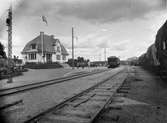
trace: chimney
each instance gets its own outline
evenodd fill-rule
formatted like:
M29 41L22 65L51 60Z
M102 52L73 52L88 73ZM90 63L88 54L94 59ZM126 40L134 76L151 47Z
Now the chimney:
M44 35L44 32L40 32L41 40Z

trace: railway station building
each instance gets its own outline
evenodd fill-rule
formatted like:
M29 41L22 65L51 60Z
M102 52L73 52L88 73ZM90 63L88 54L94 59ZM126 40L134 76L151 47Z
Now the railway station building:
M26 63L41 63L56 62L63 63L67 61L67 56L69 55L67 51L63 45L61 43L59 39L55 39L53 35L47 35L43 33L45 32L40 32L40 35L35 38L27 43L24 48L22 52L21 53L23 57L23 62Z

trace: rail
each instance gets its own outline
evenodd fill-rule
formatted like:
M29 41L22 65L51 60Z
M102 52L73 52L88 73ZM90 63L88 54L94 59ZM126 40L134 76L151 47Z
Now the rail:
M60 122L67 123L65 122L76 123L92 123L99 114L108 103L112 100L112 96L120 86L121 86L127 75L122 71L120 71L110 77L102 81L83 91L69 98L53 107L44 112L43 112L32 118L26 121L25 123L37 123L35 122L41 123L45 123L47 120L47 123ZM121 72L124 75L120 81L115 81L114 77L117 77L118 73L120 76Z
M45 81L38 82L30 84L19 86L9 88L3 89L0 90L0 97L1 97L17 93L26 91L38 88L40 88L51 85L60 83L75 79L76 79L88 76L100 73L107 71L108 70L98 70L100 71L96 71L85 73L80 73L75 75L65 76L67 77L62 77L58 78Z

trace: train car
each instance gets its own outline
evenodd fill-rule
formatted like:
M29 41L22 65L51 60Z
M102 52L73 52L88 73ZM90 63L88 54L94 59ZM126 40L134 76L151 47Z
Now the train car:
M155 45L156 49L157 47L157 57L160 63L160 69L163 74L165 74L162 76L167 76L167 20L158 31L156 36Z
M108 68L114 68L119 66L120 64L120 59L118 57L114 56L110 56L109 58L108 56Z
M142 54L138 59L138 61L140 66L144 65L145 61L145 59L146 53Z
M167 78L167 20L161 27L158 31L156 35L155 43L149 47L146 53L139 57L139 63L140 65L152 68L157 68L158 72L160 75L160 77L166 80Z
M138 60L140 65L150 67L155 66L159 66L160 65L158 60L157 57L157 50L155 46L155 44L152 44L148 49L146 53L140 56Z

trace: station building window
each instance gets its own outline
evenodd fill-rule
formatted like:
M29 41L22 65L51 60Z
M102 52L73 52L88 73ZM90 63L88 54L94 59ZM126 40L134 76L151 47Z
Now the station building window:
M60 55L55 56L58 57L55 59L60 60Z
M32 53L30 54L29 55L29 60L36 60L36 53Z
M47 62L51 62L52 60L52 54L46 54L46 58Z
M66 60L66 56L64 54L63 56L63 60Z
M60 52L60 47L57 47L57 52Z
M36 49L36 44L31 44L31 49Z
M51 45L56 46L56 42L52 42L54 43Z

